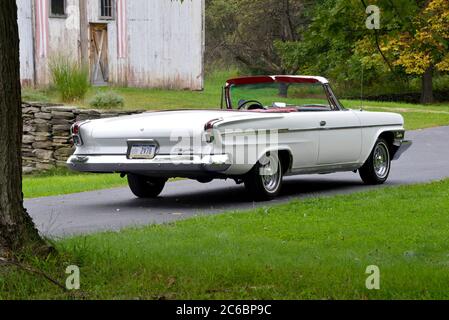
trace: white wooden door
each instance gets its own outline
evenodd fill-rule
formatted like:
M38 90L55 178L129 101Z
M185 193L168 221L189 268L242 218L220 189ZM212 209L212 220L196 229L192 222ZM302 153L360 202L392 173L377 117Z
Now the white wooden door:
M101 85L106 84L109 80L108 50L108 33L107 24L91 24L90 29L90 38L91 42L90 47L90 60L91 82L96 85Z

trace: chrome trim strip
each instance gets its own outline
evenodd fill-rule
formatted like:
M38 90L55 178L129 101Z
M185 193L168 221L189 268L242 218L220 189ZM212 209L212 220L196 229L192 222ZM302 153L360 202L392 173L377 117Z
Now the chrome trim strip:
M404 126L401 124L391 124L387 125L377 125L359 126L337 127L321 127L301 129L290 129L286 128L280 129L262 129L242 131L229 131L220 134L223 136L231 134L247 135L250 134L269 133L275 131L279 133L292 133L299 132L320 131L339 130L343 130L371 128L393 127Z
M286 175L290 175L312 174L323 174L339 172L353 171L359 169L364 163L352 162L349 163L344 163L328 165L318 165L314 167L304 167L294 168Z

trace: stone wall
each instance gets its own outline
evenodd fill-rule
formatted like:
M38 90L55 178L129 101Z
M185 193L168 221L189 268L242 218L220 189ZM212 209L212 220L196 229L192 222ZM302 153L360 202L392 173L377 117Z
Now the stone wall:
M81 109L77 107L24 103L22 107L23 121L23 131L24 131L22 148L23 162L23 172L26 174L51 169L57 166L65 166L66 159L75 151L70 137L70 129L73 123L89 119L107 118L116 116L134 114L142 112L143 111L106 111Z

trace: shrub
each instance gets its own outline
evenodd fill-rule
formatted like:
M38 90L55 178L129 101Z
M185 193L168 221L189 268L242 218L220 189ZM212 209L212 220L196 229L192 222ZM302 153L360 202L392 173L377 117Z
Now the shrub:
M97 94L90 100L89 104L91 107L105 109L120 107L124 107L124 98L113 91L103 91L101 92L97 92Z
M433 81L434 89L434 90L439 91L444 91L448 92L449 90L449 75L438 75L440 76L436 76Z
M87 67L80 64L71 58L64 56L58 56L50 61L50 70L54 86L61 96L63 102L71 102L84 99L87 92L90 87L89 76L89 71Z

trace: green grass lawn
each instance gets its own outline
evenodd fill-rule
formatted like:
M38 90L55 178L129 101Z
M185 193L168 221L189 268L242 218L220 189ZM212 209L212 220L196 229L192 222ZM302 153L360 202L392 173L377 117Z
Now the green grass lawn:
M68 194L103 189L118 187L127 185L127 180L122 178L117 174L84 174L71 172L66 169L57 169L50 171L35 175L25 175L23 178L23 192L25 198L34 198Z
M363 109L367 111L392 112L400 113L404 117L407 130L412 130L435 127L438 126L445 126L449 125L449 104L445 104L423 105L417 104L397 103L381 102L365 101L363 104ZM360 109L361 105L361 101L349 100L343 100L342 102L346 107L354 109Z
M448 241L449 219L449 180L423 185L383 188L356 194L297 201L282 205L243 212L232 212L220 215L200 217L171 224L71 238L56 242L61 257L42 261L31 260L33 264L65 284L65 267L74 264L79 266L81 271L81 288L88 299L346 299L449 299L449 252ZM0 271L0 299L42 299L67 298L70 296L41 278L12 269ZM365 288L366 268L370 265L378 265L381 273L380 290L370 291Z

